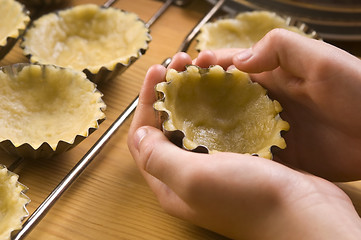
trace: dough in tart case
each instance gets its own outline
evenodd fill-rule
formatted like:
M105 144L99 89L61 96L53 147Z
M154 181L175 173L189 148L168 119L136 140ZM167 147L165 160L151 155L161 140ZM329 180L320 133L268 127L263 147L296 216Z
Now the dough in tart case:
M0 147L12 154L19 156L31 158L44 158L67 150L73 147L99 127L99 125L105 118L105 104L102 99L102 95L97 89L94 83L88 80L83 72L51 65L18 64L0 68Z
M29 215L26 206L30 201L30 200L25 194L27 187L18 182L18 175L8 171L6 167L0 164L0 229L0 240L11 240L11 233L22 228L22 220Z
M251 81L247 74L236 69L225 71L219 66L214 66L206 69L191 65L182 72L178 72L173 69L167 70L166 81L156 85L156 89L161 95L160 99L154 104L154 108L161 113L162 124L164 132L171 138L180 136L182 147L189 150L204 148L210 153L222 151L252 154L267 158L272 158L271 146L276 146L282 149L286 148L286 143L280 132L289 130L289 124L278 115L283 110L278 101L269 98L265 89L257 83Z
M14 0L0 0L0 24L1 22L0 29L0 59L2 59L12 48L16 42L18 38L25 30L27 26L30 21L29 13L22 4Z
M24 50L24 54L29 57L32 63L49 64L75 69L80 71L84 71L89 79L96 83L110 79L119 73L145 53L151 40L150 31L142 20L140 20L136 14L111 7L107 8L98 6L94 4L83 4L53 13L46 14L35 20L25 34L21 45Z
M200 51L210 49L208 50L223 48L249 48L265 36L270 30L277 28L283 28L300 34L309 37L315 37L316 32L305 33L304 29L299 28L301 27L291 25L289 21L285 18L280 16L273 12L265 11L252 11L246 12L239 13L235 18L229 18L219 19L213 22L208 23L203 26L200 33L197 37L197 42L196 49Z

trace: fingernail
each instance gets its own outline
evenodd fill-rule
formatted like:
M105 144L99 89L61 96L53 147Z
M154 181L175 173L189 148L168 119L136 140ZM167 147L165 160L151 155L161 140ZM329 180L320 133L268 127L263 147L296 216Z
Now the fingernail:
M146 128L142 127L138 129L137 129L135 133L134 142L135 140L135 146L138 151L139 149L139 147L140 143L145 136L147 135L148 131Z
M226 71L235 69L237 68L233 65L231 65L226 69L228 70Z
M249 49L246 49L235 55L234 60L237 61L246 61L252 57L253 53L251 48L247 48Z

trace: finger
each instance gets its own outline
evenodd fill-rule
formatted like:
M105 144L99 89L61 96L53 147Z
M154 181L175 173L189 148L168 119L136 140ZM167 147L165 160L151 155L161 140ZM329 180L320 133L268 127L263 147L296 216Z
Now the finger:
M197 161L211 155L206 154L197 154L182 149L170 142L160 130L150 127L143 127L137 130L133 140L136 147L137 153L135 159L138 167L158 179L165 184L181 198L183 199L187 199L189 189L193 181L195 175L197 177L199 172L206 161Z
M215 55L217 60L216 64L221 66L224 68L222 69L227 69L231 66L233 65L233 57L239 53L243 51L243 49L237 48L228 48L224 49L219 49L213 50L213 52Z
M137 129L131 140L134 147L133 156L137 165L151 189L156 195L162 207L170 214L182 218L189 216L191 210L187 203L181 198L180 190L184 190L181 174L182 170L187 163L188 159L186 151L181 149L170 142L160 130L152 127L142 127Z
M201 67L208 67L212 65L220 65L222 68L227 69L234 64L233 63L232 61L234 56L239 53L244 49L236 48L224 48L226 49L205 50L199 53L198 57L191 62Z
M207 50L200 52L196 59L193 60L193 64L203 68L207 68L212 65L216 65L217 63L217 58L213 51Z
M298 77L306 77L305 75L317 67L318 68L317 64L322 62L326 59L329 59L330 46L321 41L305 37L299 34L282 29L275 29L271 31L262 39L251 48L245 50L234 56L233 63L239 70L254 73L256 73L273 70L279 67ZM310 64L311 60L314 64Z
M133 142L129 140L133 138L135 130L142 126L157 126L158 122L157 117L156 119L154 108L153 110L153 105L156 100L156 96L155 94L154 87L156 84L165 80L166 69L160 65L155 65L150 67L147 73L142 87L140 92L138 105L135 112L129 131L128 136L128 145L131 151L134 151L134 146Z
M149 106L152 106L156 99L154 88L156 84L165 80L166 70L162 65L154 65L149 68L149 69L145 77L144 82L141 89L139 97L139 105L143 107L149 108Z
M169 141L163 133L159 130L155 128L151 127L140 127L134 135L134 143L135 147L139 153L139 156L136 160L137 164L139 168L144 170L157 178L172 188L175 184L169 179L177 179L182 168L188 160L189 156L187 155L190 153L182 149L181 149Z
M168 69L174 69L178 71L184 71L186 65L192 64L192 60L190 56L186 53L184 52L180 52L176 54L175 54L172 59L171 63L169 64Z

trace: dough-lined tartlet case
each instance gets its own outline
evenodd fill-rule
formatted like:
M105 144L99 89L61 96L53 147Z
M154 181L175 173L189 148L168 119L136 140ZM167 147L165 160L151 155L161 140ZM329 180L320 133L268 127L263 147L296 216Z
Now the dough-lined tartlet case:
M137 60L148 49L148 45L151 40L150 31L142 20L140 20L136 14L111 7L107 8L91 4L80 5L53 13L46 14L34 21L25 34L21 45L25 55L29 57L32 63L49 64L70 68L85 72L88 78L92 81L96 83L102 82L112 78L126 69L129 65Z
M266 158L272 158L271 147L285 149L286 143L280 132L289 130L289 124L281 118L279 114L283 109L278 101L269 98L265 89L257 83L251 81L249 75L236 69L225 71L219 66L213 66L206 69L191 65L181 72L171 69L167 71L166 81L156 85L156 90L160 95L160 99L154 104L154 108L161 113L161 118L163 130L169 138L181 143L185 149L213 153L218 151L251 154Z
M75 70L63 68L51 65L21 64L3 67L0 68L0 98L0 146L6 151L14 155L29 158L47 158L55 154L61 153L73 147L98 128L100 123L105 119L104 111L106 106L102 99L102 94L97 90L96 85L87 79L85 74Z
M318 34L313 30L309 28L304 24L289 17L280 16L274 12L264 11L252 11L248 12L242 12L233 18L225 18L216 20L216 21L207 23L201 28L200 33L197 37L196 49L200 51L208 49L209 50L223 48L248 48L252 46L273 29L278 28L286 29L311 38L319 38Z
M18 175L11 172L4 166L0 164L0 194L1 198L0 205L0 239L5 240L11 240L11 233L22 228L22 220L29 215L26 207L30 200L24 193L29 189L18 181Z
M14 0L0 0L0 20L1 24L0 31L0 59L4 58L6 54L10 51L15 44L18 38L22 35L30 21L29 13L28 12L23 5L18 2Z

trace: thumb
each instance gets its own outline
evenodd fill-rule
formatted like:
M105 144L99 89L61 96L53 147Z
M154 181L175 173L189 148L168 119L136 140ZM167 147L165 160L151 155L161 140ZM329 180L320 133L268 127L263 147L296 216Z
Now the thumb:
M139 168L147 172L168 185L173 185L173 182L177 180L176 176L180 174L180 169L184 168L184 166L189 161L191 153L182 149L170 142L164 134L158 129L147 125L136 130L134 136L134 141L133 156Z

